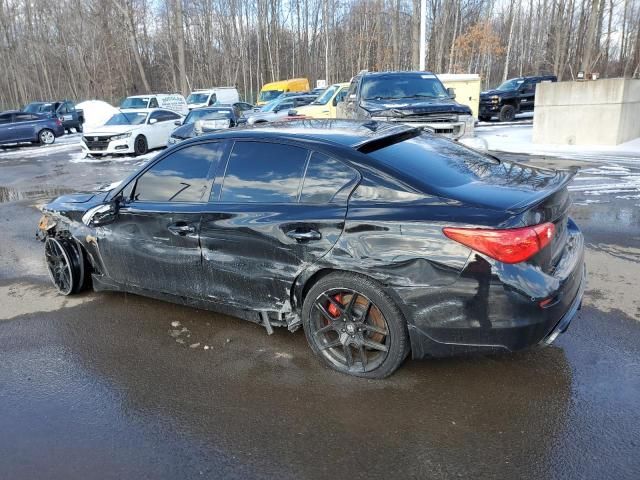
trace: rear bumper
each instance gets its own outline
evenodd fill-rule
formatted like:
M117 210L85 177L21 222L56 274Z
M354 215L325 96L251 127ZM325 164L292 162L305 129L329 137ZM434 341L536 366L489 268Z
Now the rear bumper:
M584 246L582 234L573 222L569 221L569 238L565 253L554 274L546 274L536 267L526 264L509 265L493 263L478 255L473 255L458 279L454 284L444 287L408 287L394 288L394 293L407 319L413 358L438 357L478 352L517 351L540 345L549 345L566 329L580 307L586 282L586 269L584 263ZM541 300L546 300L547 305L541 306Z

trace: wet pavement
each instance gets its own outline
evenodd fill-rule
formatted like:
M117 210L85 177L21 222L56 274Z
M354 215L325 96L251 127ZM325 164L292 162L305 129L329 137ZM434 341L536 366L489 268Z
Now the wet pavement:
M553 347L511 355L406 362L394 376L381 382L345 377L324 368L312 356L302 332L291 334L278 328L271 337L262 328L238 319L127 294L86 292L74 297L59 297L49 285L42 259L42 245L33 238L40 204L53 195L117 181L149 158L84 161L72 139L69 144L42 149L11 149L0 154L0 479L132 478L518 478L635 479L640 477L640 301L636 286L640 257L640 190L634 187L640 166L612 161L602 164L533 157L526 161L556 167L580 164L584 169L573 184L573 216L586 234L589 281L583 309L569 329Z

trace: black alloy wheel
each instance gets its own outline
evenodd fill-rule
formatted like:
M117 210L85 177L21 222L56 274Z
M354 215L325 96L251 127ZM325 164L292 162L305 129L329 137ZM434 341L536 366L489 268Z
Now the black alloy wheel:
M66 296L78 292L83 286L85 282L84 273L85 269L84 260L82 253L77 246L68 241L54 237L47 237L45 244L45 258L49 275L54 285L59 293Z
M342 282L345 286L325 288L326 277L319 281L307 294L303 310L303 322L308 340L314 352L320 356L328 366L340 372L368 378L383 378L396 370L408 353L408 342L406 327L399 311L391 299L381 292L377 288L368 278L346 275L350 281Z
M502 122L509 122L514 120L516 112L515 107L511 105L504 105L501 109L499 115L499 120Z
M137 156L143 155L147 153L148 149L147 141L145 137L141 135L137 137L136 138L134 144L134 155Z

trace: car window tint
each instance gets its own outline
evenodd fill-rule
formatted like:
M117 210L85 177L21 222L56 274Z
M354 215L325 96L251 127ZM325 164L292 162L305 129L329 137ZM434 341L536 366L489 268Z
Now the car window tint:
M157 99L154 97L155 98L151 98L149 102L148 108L156 108L159 106L158 103Z
M135 187L134 200L139 201L162 202L201 202L209 187L208 173L212 164L217 165L224 151L223 143L208 143L195 145L180 149L171 154L152 167L139 178Z
M14 120L16 122L24 122L33 120L37 118L30 114L26 113L20 113L15 115Z
M357 173L351 168L339 161L320 153L314 152L309 161L304 180L300 201L302 203L330 203L340 190L357 178Z
M288 145L256 142L236 142L231 153L222 188L221 201L242 203L249 202L278 203L291 203L296 202L300 185L308 155L308 150L298 147Z

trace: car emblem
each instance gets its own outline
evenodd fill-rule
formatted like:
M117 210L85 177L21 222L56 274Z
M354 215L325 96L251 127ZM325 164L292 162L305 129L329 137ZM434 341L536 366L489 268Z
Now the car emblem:
M98 137L93 137L93 139L94 141L98 141Z

